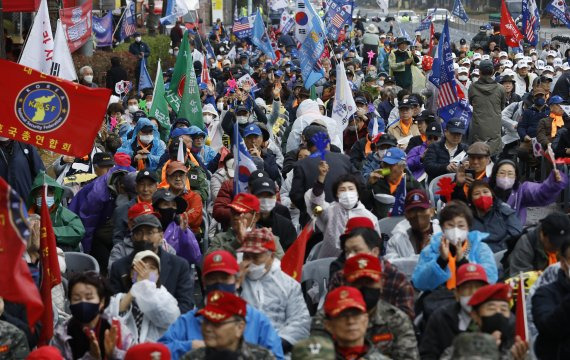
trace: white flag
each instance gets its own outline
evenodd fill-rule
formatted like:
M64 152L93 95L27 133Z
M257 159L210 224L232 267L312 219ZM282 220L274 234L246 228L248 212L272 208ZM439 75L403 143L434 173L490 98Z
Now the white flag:
M40 4L39 9L34 19L33 25L30 31L20 58L19 64L29 67L47 74L49 74L51 69L51 63L53 59L54 49L54 40L52 34L47 5L47 0L42 0Z
M277 11L281 9L289 7L288 6L288 2L285 0L269 0L268 3L271 10Z
M56 76L71 81L77 80L77 76L72 58L62 25L61 20L57 19L57 24L55 37L54 54L49 75Z
M200 7L197 0L174 0L174 4L173 4L171 9L171 13L167 13L166 16L160 19L161 24L170 24L175 22L176 18L181 17L187 14L191 10L196 10Z
M388 0L377 0L377 5L379 6L380 10L379 14L383 15L387 15L389 6L388 4Z
M336 80L336 89L331 118L337 121L342 132L347 127L350 116L356 112L356 105L354 101L353 96L345 71L343 62L340 62L336 68L337 79Z

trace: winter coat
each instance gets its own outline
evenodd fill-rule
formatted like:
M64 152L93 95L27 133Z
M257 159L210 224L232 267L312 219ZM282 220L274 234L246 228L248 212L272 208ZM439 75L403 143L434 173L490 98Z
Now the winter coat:
M367 208L371 209L375 216L379 219L386 218L393 207L393 204L386 204L375 199L373 194L395 195L390 192L390 187L386 178L381 178L372 185L368 184L366 194L363 198ZM405 170L406 193L416 189L422 189L421 184L413 177L408 169ZM401 181L405 181L403 177Z
M378 105L377 109L379 114L386 122L389 117L391 112L394 108L394 105L388 100L384 100Z
M346 154L350 156L351 163L355 166L356 169L361 170L363 169L363 164L367 156L371 154L376 148L376 145L372 143L370 145L370 152L366 155L366 145L369 140L367 136L366 138L362 138L355 142L351 148L348 154Z
M27 206L30 211L39 214L41 209L36 206L36 196L41 193L44 184L54 189L54 204L49 210L57 246L61 248L65 251L79 251L79 244L85 234L85 229L78 215L61 205L61 201L63 193L63 189L61 185L42 171L35 178L31 189L27 199Z
M491 249L494 253L503 250L507 248L507 240L511 238L517 238L522 232L523 226L516 212L508 205L497 199L496 198L491 209L481 218L475 210L473 212L473 221L472 230L476 230L487 233L488 236L483 240Z
M566 102L570 101L570 73L566 72L567 73L563 73L555 84L552 92L551 97L557 95L562 97Z
M27 199L31 189L33 181L41 170L45 170L45 167L35 146L11 140L4 142L0 142L0 175L18 194L23 199Z
M318 104L316 101L308 99L303 101L299 106L296 112L297 117L293 124L287 140L286 152L293 150L298 148L301 142L301 135L304 129L315 120L319 119L325 122L331 143L342 149L343 145L342 128L338 126L337 121L329 117L321 115Z
M116 152L125 153L131 156L131 165L136 168L138 163L134 159L137 153L132 149L137 147L138 135L143 126L151 125L153 128L153 137L152 146L149 154L147 154L147 158L145 161L145 165L148 170L156 171L160 162L161 157L165 153L166 149L165 143L160 139L160 135L155 124L146 118L139 119L134 129L132 137L125 142L123 144Z
M540 359L558 360L570 358L570 329L568 325L570 321L570 282L569 275L561 269L558 273L558 278L555 282L537 289L532 299L532 308L534 322L539 332L535 347L536 356Z
M528 73L528 86L526 80L527 79L522 78L518 73L514 76L515 84L515 90L514 90L516 94L522 97L524 94L531 91L533 86L533 83L537 76L535 73L529 72Z
M563 157L567 157L568 155L566 152L567 149L570 149L570 133L567 126L565 126L557 131L556 137L554 139L552 143L553 152L556 158ZM567 125L570 126L570 124Z
M287 211L288 209L281 204L276 204L276 206L269 214L267 219L260 218L257 223L258 226L266 227L271 228L272 232L275 236L279 238L280 243L282 247L285 251L290 247L297 238L297 234L294 226L290 218L288 218L280 213L279 210L283 210Z
M136 325L135 317L132 310L133 306L132 303L124 313L119 312L120 302L126 294L122 292L111 297L109 306L106 311L111 317L118 317L134 336L138 343L151 342L157 341L176 320L180 315L180 311L176 300L168 291L164 286L157 287L156 283L146 280L142 280L133 284L130 291L143 316L140 332Z
M126 256L130 255L134 250L132 239L130 236L126 236L121 242L115 244L111 250L108 261L108 273L112 272L111 271L112 264L117 261ZM176 251L168 242L164 241L161 244L161 249L173 255L176 255Z
M173 255L159 248L157 254L160 258L160 274L159 278L161 283L176 299L181 313L185 313L194 307L193 297L193 279L191 276L189 265L187 261L175 255ZM133 259L136 253L132 253L118 260L112 265L110 275L109 274L111 288L114 294L121 293L128 293L132 284L128 279L130 279Z
M168 346L171 353L172 360L177 360L186 353L192 350L192 340L203 340L201 325L204 320L202 315L196 316L197 309L182 315L171 325L163 336L157 341ZM281 340L267 316L247 303L246 307L245 326L243 336L244 340L249 343L260 345L270 350L277 359L283 360L283 353Z
M420 356L422 360L438 360L447 348L452 345L453 339L462 332L459 328L459 315L461 308L459 302L453 302L438 309L430 315L425 329L422 335L419 346Z
M227 229L229 226L231 218L231 208L228 206L231 202L233 198L233 179L229 179L222 182L222 183L217 196L214 201L213 209L212 214L213 218L222 226L222 229Z
M439 176L449 173L446 167L450 164L451 158L447 149L445 146L445 137L439 141L428 146L423 160L423 164L430 181ZM467 147L464 143L459 143L453 157L457 156L463 151L467 151Z
M420 257L416 250L410 239L415 236L412 232L411 226L408 220L404 219L394 227L387 245L385 258L388 260L392 259L414 257ZM442 230L437 219L433 219L431 222L432 226L432 234L436 234L442 231Z
M299 341L308 337L311 320L309 313L304 301L300 283L285 273L281 269L281 263L278 259L274 259L270 269L260 280L253 280L246 276L245 280L241 284L241 292L240 296L252 306L261 311L269 317L280 338L281 338L293 345Z
M419 179L421 177L425 174L425 170L424 165L422 161L422 156L425 152L427 148L427 143L422 143L422 144L414 147L409 151L406 159L408 168L412 173L412 174L415 179Z
M469 130L469 144L478 141L486 142L490 147L491 155L497 154L502 150L501 131L501 112L505 106L506 102L506 93L503 87L490 77L486 76L481 76L481 78L470 86L468 94L469 103L473 106L473 114Z
M552 123L553 119L549 116L548 116L541 119L538 124L537 130L537 134L536 139L545 150L548 144L553 143L555 138L551 137ZM565 124L570 124L570 117L564 113L563 120ZM557 136L558 132L563 130L564 126L557 129Z
M448 281L451 276L449 268L446 264L445 270L441 268L437 261L440 256L439 248L441 243L442 233L438 233L433 235L429 245L424 248L420 254L419 260L412 276L412 282L415 288L422 291L434 290L434 289ZM498 276L497 266L492 252L488 245L482 241L489 235L478 231L470 231L468 234L468 240L470 244L470 250L466 257L469 262L479 264L485 269L489 283L492 284L496 283Z
M505 131L505 135L513 141L519 140L519 137L515 124L518 128L518 124L522 118L522 115L524 111L522 101L517 101L519 102L514 102L508 105L502 110L501 114L503 127Z
M366 156L365 160L362 163L362 175L365 181L368 181L368 179L371 173L381 168L381 160L377 152L375 151Z
M539 236L542 224L526 230L525 231L515 244L514 248L508 257L508 269L504 270L510 277L518 275L520 272L537 271L541 271L545 269L549 266L548 257L543 244Z
M517 128L517 131L521 140L527 135L531 138L535 138L537 134L537 129L539 121L543 118L548 117L550 112L548 106L546 106L541 110L537 109L535 105L525 110L522 115L522 118Z
M407 135L404 134L402 128L400 121L398 121L392 125L388 128L387 132L392 135L399 141L410 136L419 136L420 134L418 126L414 123L412 122ZM407 147L407 142L403 143L402 144L403 148ZM409 120L412 121L414 120Z

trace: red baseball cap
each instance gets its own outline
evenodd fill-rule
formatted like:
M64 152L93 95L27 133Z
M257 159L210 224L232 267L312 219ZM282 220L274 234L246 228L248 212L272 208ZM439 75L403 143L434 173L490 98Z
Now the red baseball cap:
M114 159L115 164L120 166L127 167L131 165L131 158L128 154L124 153L118 153L120 152L116 153L115 152Z
M510 286L501 282L496 284L483 286L476 291L471 298L468 304L472 306L477 306L486 302L494 300L510 302L512 295L512 290Z
M366 305L360 291L354 287L346 286L340 286L327 294L324 304L324 311L327 317L336 317L342 312L348 309L356 309L366 313Z
M275 239L271 229L267 228L261 228L259 229L255 229L246 234L244 241L241 247L236 250L238 252L261 253L268 251L275 252L276 250Z
M64 358L60 352L56 347L52 346L41 346L35 350L30 353L25 359L38 360L63 360Z
M246 213L254 211L256 212L260 212L260 204L259 199L255 196L251 194L247 193L239 193L228 206L234 210L239 213Z
M346 236L354 229L363 227L375 230L374 224L370 218L366 217L351 217L353 218L349 218L345 226L345 230L343 234L340 236Z
M485 271L483 267L479 264L467 263L469 264L464 264L460 266L457 270L456 277L456 285L458 286L466 282L471 281L481 281L488 285L488 279Z
M233 316L239 316L245 318L246 314L246 302L239 297L231 293L215 290L208 293L205 307L196 312L196 316L203 315L208 321L219 323Z
M158 343L153 343L149 342L135 345L129 348L125 356L124 360L171 360L171 355L169 349L164 344Z
M128 209L128 220L132 220L137 217L141 215L157 215L154 210L152 204L145 202L137 202Z
M205 276L210 273L219 271L232 275L234 275L239 272L239 265L235 257L229 252L225 250L218 250L210 253L206 255L203 262L202 271L202 276Z
M351 283L361 278L366 277L378 282L381 277L381 266L378 257L364 253L359 253L347 259L344 266L343 273L346 280Z
M430 201L426 192L420 189L416 189L409 192L406 196L404 206L406 211L417 208L426 209L430 208Z

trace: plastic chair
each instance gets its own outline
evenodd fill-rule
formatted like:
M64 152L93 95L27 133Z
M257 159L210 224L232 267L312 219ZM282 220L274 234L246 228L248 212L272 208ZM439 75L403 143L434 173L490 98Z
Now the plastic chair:
M435 198L435 192L439 190L439 188L437 184L441 178L448 177L452 179L453 180L454 179L456 174L454 173L449 173L447 174L441 175L437 177L430 181L428 188L428 195L433 205L436 206L437 211L439 212L441 208L441 202L440 200Z
M316 244L313 247L310 251L308 256L307 257L306 262L310 262L318 259L316 258L323 244L323 241L321 241Z
M319 304L323 302L328 287L330 266L332 262L337 258L334 257L325 258L319 259L305 263L303 267L302 278L301 283L311 280L318 284L318 288Z
M100 272L100 268L98 263L96 259L90 255L84 253L78 252L65 252L66 270L64 276L67 278L76 273L82 273L88 271L94 271L98 273Z
M505 249L506 250L502 250L496 253L494 253L494 257L496 264L497 268L499 269L501 266L501 262L507 250Z
M378 222L381 233L384 234L390 235L392 231L398 223L405 219L405 217L403 216L396 216L392 217L387 217L379 220Z

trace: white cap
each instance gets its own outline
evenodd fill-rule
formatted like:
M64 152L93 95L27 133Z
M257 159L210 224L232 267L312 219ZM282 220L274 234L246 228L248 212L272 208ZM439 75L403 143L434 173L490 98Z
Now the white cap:
M471 63L471 62L468 58L464 58L463 60L462 58L461 64L464 65L470 65Z
M549 50L547 54L547 58L549 56L556 57L557 55L557 51L551 50Z
M528 63L532 63L532 58L527 56L526 56L521 60Z
M559 67L563 67L562 66L563 63L561 58L555 58L553 62L553 66L555 69Z
M456 55L453 51L452 53L452 58L455 59L456 59Z
M537 54L537 50L535 49L531 49L529 52L530 55L535 54Z
M529 68L529 67L528 63L527 63L523 61L519 62L518 62L516 66L517 69L525 68Z
M523 57L525 56L521 53L517 53L516 55L515 53L515 59L517 60L525 58Z
M224 58L220 55L217 55L216 60L218 61L220 61Z
M549 71L549 72L553 73L555 72L553 67L549 65L548 65L544 67L543 72Z
M505 68L509 68L509 69L513 67L513 63L509 60L501 60L501 65L505 67Z
M563 71L565 71L570 70L570 64L568 62L564 62L566 63L563 63L562 67L561 67Z
M225 59L224 61L223 59L222 66L225 66L227 64L231 66L231 61L229 59Z
M471 74L472 76L476 76L474 75L479 76L480 74L479 69L477 68L473 70Z
M539 70L543 70L545 67L545 62L542 60L537 60L536 63L536 69Z
M508 57L508 56L507 52L503 51L502 50L499 54L500 59L502 57Z
M490 55L486 54L485 54L481 56L481 60L490 60Z
M480 53L474 53L472 59L473 60L481 60L481 58L482 58Z
M547 74L542 74L543 77L548 79L553 80L553 74L549 74L551 73Z
M505 69L501 74L501 76L509 76L514 77L514 75L516 75L514 71L509 68Z
M459 64L456 63L452 64L454 65L454 70L458 70L460 67L459 68Z
M464 73L469 74L469 70L465 67L459 67L457 73L459 74Z
M421 36L421 32L420 31L416 31L415 34L417 36Z

